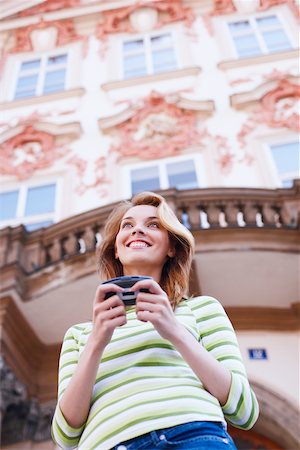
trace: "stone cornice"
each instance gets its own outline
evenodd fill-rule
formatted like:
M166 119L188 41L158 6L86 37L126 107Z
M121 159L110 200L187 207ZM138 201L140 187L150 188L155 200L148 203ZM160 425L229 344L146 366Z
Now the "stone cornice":
M232 107L239 109L243 109L256 103L261 101L262 97L274 89L278 86L278 80L271 80L265 83L264 83L249 91L240 93L234 94L230 96L230 102ZM295 76L289 76L284 79L292 84L299 85L299 78Z
M165 98L166 103L174 104L179 108L195 112L202 115L202 117L206 117L210 116L213 112L215 108L214 101L210 100L203 101L186 99L182 97L178 96L175 97L169 101L167 95ZM98 124L100 129L104 131L116 126L132 118L136 113L138 109L142 109L142 106L133 104L133 105L118 113L111 116L104 117L98 120Z
M70 98L82 97L86 92L84 88L75 88L73 89L65 90L63 91L40 96L36 96L5 102L0 103L0 111L3 110L3 111L11 109L16 109L20 108L34 105L42 103L42 104L46 104L53 101L62 100Z
M76 7L70 8L61 9L57 11L41 13L37 15L21 17L16 18L16 17L0 22L0 32L3 31L14 30L25 26L32 25L38 23L41 17L42 17L44 21L49 22L56 20L62 20L96 14L104 11L116 9L120 8L134 4L134 0L116 0L113 4L109 2L109 4L105 1L103 1L99 4L81 5Z
M241 68L246 67L251 65L255 65L285 60L290 59L297 59L298 61L299 55L299 49L295 49L283 52L278 52L265 55L262 55L245 58L233 59L219 62L217 66L219 69L224 70L230 69Z
M172 79L184 77L194 76L198 76L201 72L201 68L196 66L192 67L189 67L161 73L139 77L123 80L118 80L102 84L101 87L104 91L108 91L116 89L121 89L138 85L156 82Z

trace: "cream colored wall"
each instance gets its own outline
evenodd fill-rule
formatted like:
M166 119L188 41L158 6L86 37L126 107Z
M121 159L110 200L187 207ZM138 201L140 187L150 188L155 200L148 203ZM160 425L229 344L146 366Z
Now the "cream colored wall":
M299 365L300 335L298 332L264 332L260 331L246 332L239 331L237 334L238 340L250 382L256 382L277 394L285 398L289 402L298 410L300 406L300 396L299 389L300 369ZM248 349L261 348L266 349L268 358L267 360L250 360L248 354Z
M277 187L275 178L267 167L268 161L263 155L265 146L275 133L280 139L281 133L287 138L294 135L290 131L260 129L250 137L246 148L241 150L236 136L247 118L247 114L230 107L230 96L240 92L251 91L261 84L264 76L275 70L295 74L299 71L297 58L282 60L275 59L267 63L242 64L237 67L229 69L218 69L218 64L234 57L228 33L224 32L226 22L230 19L231 15L212 17L213 34L210 33L199 11L199 16L189 30L181 22L167 25L159 31L174 32L176 51L180 68L197 66L202 69L198 75L148 82L146 77L144 83L128 87L112 89L106 92L102 88L103 84L120 78L120 46L123 38L127 38L128 34L113 34L108 37L106 44L102 44L94 35L99 17L95 15L76 18L77 31L88 39L88 52L84 55L84 42L71 43L61 49L72 49L70 60L70 75L68 79L68 89L83 88L83 93L70 98L61 97L54 101L36 103L30 99L15 108L11 105L5 112L1 112L1 121L12 125L22 118L28 117L33 111L42 115L49 114L45 120L59 124L77 122L81 127L81 137L69 145L70 151L69 155L57 161L48 169L41 170L31 178L42 176L56 175L62 179L64 195L60 199L60 219L109 203L128 196L128 192L120 181L125 179L124 168L129 161L125 159L120 166L116 168L113 157L109 156L108 176L111 180L106 195L102 195L93 187L88 189L80 196L77 191L80 177L86 185L92 185L95 181L95 161L102 156L107 156L114 139L100 130L97 120L106 116L114 115L148 95L154 90L164 95L170 93L182 91L182 95L193 100L213 100L215 105L215 114L203 122L212 136L220 135L227 139L230 150L236 158L231 170L225 173L221 172L217 163L218 150L212 139L207 141L206 148L198 150L203 157L206 179L203 187L218 186ZM18 55L9 55L3 76L1 97L2 101L8 100L11 94L11 80ZM296 30L295 19L286 4L272 9L281 13L288 24L292 41L296 42ZM72 155L86 161L87 167L84 175L79 175L75 167L67 163ZM246 149L255 157L252 166L241 162ZM4 177L3 184L15 183L13 177ZM249 78L248 82L232 85L235 80ZM235 14L231 16L235 20L244 15ZM204 125L200 120L199 127Z

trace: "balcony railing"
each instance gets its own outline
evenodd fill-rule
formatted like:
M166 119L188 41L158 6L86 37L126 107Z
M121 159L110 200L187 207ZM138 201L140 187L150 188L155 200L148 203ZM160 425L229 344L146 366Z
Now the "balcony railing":
M191 231L204 230L243 229L291 229L296 230L300 228L300 180L295 180L293 186L288 189L209 188L180 191L172 189L161 192L174 210L178 217ZM0 268L17 262L25 273L29 274L78 255L93 252L102 237L102 233L107 217L116 204L110 204L64 220L49 227L31 232L27 232L23 226L4 228L0 233Z

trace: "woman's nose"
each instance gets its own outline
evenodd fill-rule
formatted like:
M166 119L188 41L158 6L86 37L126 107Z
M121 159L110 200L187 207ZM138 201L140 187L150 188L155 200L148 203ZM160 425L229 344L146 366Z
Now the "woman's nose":
M138 224L136 224L132 229L132 234L144 234L144 230L142 225Z

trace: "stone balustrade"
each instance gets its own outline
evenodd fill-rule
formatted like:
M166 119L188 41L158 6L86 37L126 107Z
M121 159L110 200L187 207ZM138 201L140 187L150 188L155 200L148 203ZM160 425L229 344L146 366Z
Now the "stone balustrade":
M246 229L300 229L300 180L294 180L293 187L286 189L218 188L197 189L180 191L171 189L162 192L180 220L186 226L193 232L198 230ZM0 231L0 267L8 266L17 263L26 274L30 274L78 255L93 252L100 241L105 221L116 204L110 204L66 219L47 228L27 233L23 226L8 227Z

